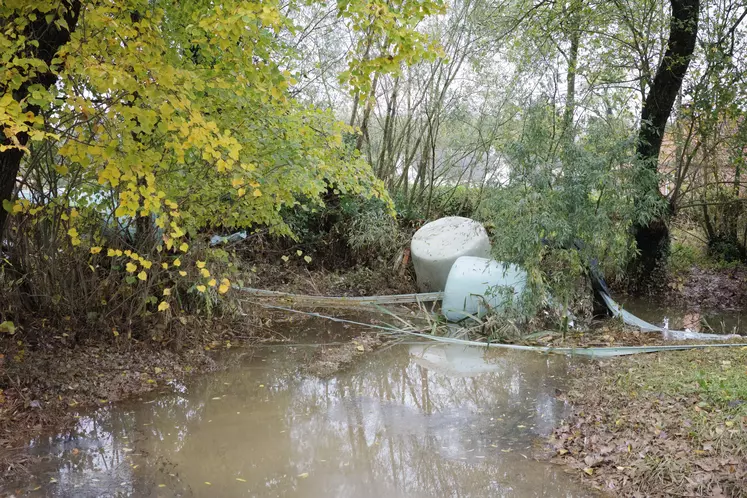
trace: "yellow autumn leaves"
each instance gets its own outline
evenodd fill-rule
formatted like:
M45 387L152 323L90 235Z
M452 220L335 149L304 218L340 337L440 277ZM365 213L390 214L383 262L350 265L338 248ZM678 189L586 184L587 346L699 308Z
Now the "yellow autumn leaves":
M129 258L124 268L127 273L133 275L140 281L148 281L148 272L153 266L153 262L130 250L108 248L106 252L107 256L112 258L123 257ZM194 289L201 293L207 292L208 288L217 288L218 294L226 294L230 289L231 284L229 278L223 278L219 283L207 267L207 261L195 261L195 266L202 281L194 286ZM183 265L181 260L178 256L171 263L161 262L161 269L168 270L170 266L178 269ZM171 309L168 301L163 299L156 308L161 312ZM102 253L103 249L101 246L94 246L89 249L90 254L95 255ZM172 296L172 288L163 288L163 297L168 298ZM179 269L178 273L180 277L186 277L189 272ZM68 235L77 237L77 231L71 231ZM186 242L180 248L186 252Z
M153 217L156 226L163 230L165 247L187 253L191 247L181 239L187 232L194 233L220 219L228 226L243 228L260 223L283 235L291 232L282 215L282 207L293 204L295 197L313 198L322 195L330 183L352 192L385 197L385 189L362 158L347 159L342 136L352 130L329 113L306 105L290 96L290 87L298 82L276 62L292 55L273 33L282 26L293 25L278 1L261 2L261 10L253 2L183 3L161 2L135 23L131 14L142 7L138 1L86 3L86 28L75 31L59 60L60 87L46 93L47 112L57 98L62 101L47 118L35 117L37 131L11 94L0 95L0 120L9 132L43 133L33 139L48 139L60 154L53 171L70 185L72 200L82 193L94 203L79 208L89 212L114 211L119 218ZM0 39L10 34L20 53L25 53L23 42L28 2L15 2L19 22L0 35ZM201 62L184 65L183 41L199 46ZM69 92L68 82L84 81L86 92ZM65 135L44 134L40 128L59 129L64 122ZM16 213L30 207L8 202L3 207ZM68 234L74 247L82 243L77 231ZM278 169L277 150L283 150L282 168ZM10 64L28 64L30 60L18 57ZM257 65L256 53L269 54ZM208 199L227 199L231 202L204 202Z
M310 256L307 255L303 257L304 261L308 264L311 263L312 259ZM287 255L284 255L280 257L283 261L287 263L290 259ZM296 254L299 258L303 255L303 251L297 249Z
M237 189L237 194L240 198L245 196L247 192L247 186L254 190L252 190L252 196L256 198L262 196L262 191L258 187L261 185L255 181L247 181L242 177L236 177L231 180L231 184L233 188ZM252 170L255 166L251 166Z
M80 245L81 241L79 237L79 235L76 228L70 228L67 233L69 236L71 240L71 245L76 246Z
M212 277L210 272L206 267L206 261L197 261L195 265L199 271L202 278L207 280L201 284L195 286L195 289L202 293L206 292L208 287L218 287L218 291L221 295L227 293L230 288L230 280L226 278L222 278L220 286L214 277Z

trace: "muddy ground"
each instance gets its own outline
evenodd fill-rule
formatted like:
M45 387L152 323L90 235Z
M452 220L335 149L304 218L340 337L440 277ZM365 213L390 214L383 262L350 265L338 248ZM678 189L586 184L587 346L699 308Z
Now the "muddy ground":
M392 271L385 269L374 269L361 265L346 269L332 268L311 269L297 262L281 262L278 264L265 264L248 266L244 286L300 294L334 296L368 296L413 293L418 292L412 272L408 270Z
M662 278L658 285L649 292L649 297L659 303L685 307L694 311L737 311L747 307L747 265L737 265L726 267L696 265L688 269L669 274ZM619 297L629 292L630 282L624 280L608 282L614 296Z
M321 348L316 352L310 362L302 368L304 371L312 375L322 378L327 378L331 377L338 372L351 366L359 359L365 355L377 350L387 342L386 338L375 334L364 334L356 337L342 345L333 346Z
M709 268L693 267L682 275L674 278L670 286L674 291L673 299L679 302L684 303L696 310L738 310L743 308L747 302L747 267L738 266L730 268Z
M578 365L572 389L564 394L574 407L573 414L555 432L550 442L553 462L567 466L589 485L612 496L682 496L747 497L747 352L747 348L734 348L652 354Z

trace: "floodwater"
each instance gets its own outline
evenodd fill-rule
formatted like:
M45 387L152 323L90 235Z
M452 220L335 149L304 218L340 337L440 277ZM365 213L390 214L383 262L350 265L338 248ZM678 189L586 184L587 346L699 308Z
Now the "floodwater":
M631 297L624 297L619 301L623 308L638 317L654 325L663 326L665 317L669 322L669 330L682 330L689 329L695 332L722 334L734 334L747 335L747 315L738 310L704 311L679 305L664 305L653 300Z
M129 404L115 404L81 416L75 431L33 441L28 451L45 459L31 468L31 476L4 489L21 496L207 496L300 497L559 497L592 496L559 467L533 460L532 452L569 408L556 394L565 387L569 360L565 357L444 345L396 344L366 357L349 370L327 381L305 375L298 367L300 357L315 352L319 347L264 347L231 370L200 377L194 383Z

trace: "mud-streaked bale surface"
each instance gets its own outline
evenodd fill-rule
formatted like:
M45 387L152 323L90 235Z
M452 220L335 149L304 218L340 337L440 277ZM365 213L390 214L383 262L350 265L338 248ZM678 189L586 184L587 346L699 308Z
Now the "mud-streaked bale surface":
M453 264L461 256L473 256L489 258L491 249L487 233L481 224L477 221L461 217L447 217L436 220L425 225L416 232L411 243L411 253L420 292L444 291L447 278Z

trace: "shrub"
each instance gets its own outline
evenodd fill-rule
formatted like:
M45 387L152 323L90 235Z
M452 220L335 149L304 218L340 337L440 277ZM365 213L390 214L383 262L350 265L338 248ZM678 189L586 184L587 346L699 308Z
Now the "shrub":
M78 211L74 207L62 213L42 210L11 217L6 250L0 268L0 313L3 321L36 326L35 317L43 318L49 325L63 329L75 341L102 334L111 339L123 332L136 339L154 339L153 330L160 330L157 340L170 341L168 325L172 318L185 312L211 314L219 307L219 293L228 291L233 270L225 251L208 249L194 240L188 253L172 246L171 251L159 244L137 249L126 236L108 238L106 247L101 246L102 234L113 229L102 225L102 218L94 212ZM69 222L75 219L74 232Z
M345 198L341 204L342 217L339 223L347 245L359 260L370 262L378 260L386 260L397 256L398 252L409 242L408 234L401 230L396 219L388 211L385 203L377 199Z
M693 266L704 260L703 256L699 250L691 245L676 241L673 242L668 261L669 271L674 274L679 274L688 270Z

